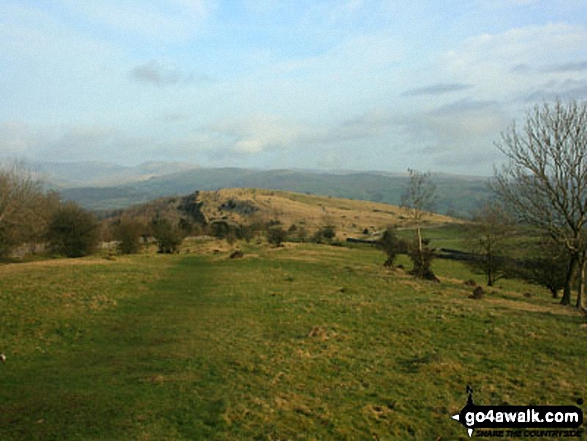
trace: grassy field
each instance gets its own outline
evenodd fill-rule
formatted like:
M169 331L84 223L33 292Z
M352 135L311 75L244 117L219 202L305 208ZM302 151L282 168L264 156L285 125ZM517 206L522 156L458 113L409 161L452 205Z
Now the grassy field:
M99 258L12 264L0 267L0 352L7 354L7 362L0 366L0 439L13 440L250 440L314 439L319 440L447 440L468 438L462 426L450 419L466 402L465 385L473 386L477 404L576 404L577 398L586 398L587 384L584 365L587 348L585 318L570 308L560 307L541 289L514 281L503 281L482 300L469 300L470 289L461 281L476 277L458 262L435 261L441 284L417 281L402 271L382 268L383 255L375 249L292 244L274 250L263 245L243 245L244 259L229 260L227 247L213 243L187 246L192 253L169 256L146 254L111 261Z

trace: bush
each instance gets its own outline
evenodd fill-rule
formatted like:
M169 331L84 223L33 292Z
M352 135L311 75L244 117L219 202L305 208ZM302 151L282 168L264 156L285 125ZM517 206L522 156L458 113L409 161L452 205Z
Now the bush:
M320 244L325 242L330 243L336 236L335 226L325 226L316 231L312 237L312 241Z
M435 255L435 250L428 247L425 247L420 250L417 243L415 243L410 247L409 256L413 263L413 267L411 274L416 277L428 280L438 280L431 269L431 265Z
M271 226L267 231L267 239L270 244L277 247L281 246L287 235L286 231L280 226Z
M394 262L398 254L405 250L406 246L403 240L397 237L395 229L389 226L384 232L380 240L377 241L377 246L386 254L387 258L384 266L393 268Z
M469 295L469 298L478 300L483 298L485 293L482 287L478 286L473 290L473 291L471 295Z
M164 254L169 254L177 252L183 240L183 237L178 228L174 228L172 224L167 219L158 219L153 222L153 234L158 246L158 252Z
M214 222L210 224L210 229L211 235L219 239L225 239L230 231L230 226L228 222L223 220L219 220Z
M236 235L238 239L244 240L248 243L254 238L258 231L256 228L256 226L251 224L252 225L243 225L236 231Z
M141 247L141 238L144 229L143 225L136 221L132 220L120 220L114 227L113 238L119 242L118 249L121 254L133 254L138 253Z
M89 255L96 251L99 241L99 226L98 222L93 214L85 210L75 203L70 202L59 207L53 216L49 224L48 229L47 236L49 247L53 252L69 257L80 257Z

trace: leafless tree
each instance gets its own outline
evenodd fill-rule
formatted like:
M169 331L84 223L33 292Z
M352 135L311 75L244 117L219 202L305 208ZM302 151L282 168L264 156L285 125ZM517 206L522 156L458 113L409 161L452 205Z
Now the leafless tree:
M504 246L507 238L513 233L514 229L507 212L500 204L495 201L489 201L473 213L472 221L466 226L466 233L467 243L474 255L474 259L470 261L471 266L480 270L485 274L488 286L493 286L495 282L506 275L506 259Z
M419 252L422 253L423 246L421 230L421 224L423 219L430 214L435 198L435 193L436 187L432 181L429 172L423 173L413 169L408 169L410 180L408 187L402 196L401 201L401 205L407 215L408 219L415 224L418 248Z
M33 177L31 173L22 164L15 163L7 165L0 166L0 254L7 255L13 247L29 240L38 239L47 226L52 208L59 203L58 196L54 193L45 193L40 182Z
M508 162L496 175L492 185L494 191L520 222L537 227L566 249L569 254L571 263L567 272L562 304L571 304L571 289L575 272L579 277L576 307L582 307L587 259L587 242L585 227L587 220L587 103L578 103L575 99L564 103L559 99L553 104L545 103L535 106L527 115L524 127L520 129L514 124L504 132L496 144L499 150L506 155Z

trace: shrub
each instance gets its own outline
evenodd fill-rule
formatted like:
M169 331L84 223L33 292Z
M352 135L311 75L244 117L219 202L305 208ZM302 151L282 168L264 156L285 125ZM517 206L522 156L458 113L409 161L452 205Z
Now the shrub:
M398 238L394 228L388 227L384 232L380 240L377 241L377 246L387 255L387 259L384 265L387 267L393 267L394 262L398 254L400 254L405 248L404 241Z
M212 236L213 236L219 239L223 239L227 236L230 231L230 227L228 223L228 222L221 220L214 222L210 224L210 229Z
M435 255L435 250L428 247L419 248L418 243L414 243L410 248L409 252L409 256L413 264L413 268L411 274L416 277L428 280L438 280L431 269L431 265Z
M256 227L257 226L251 225L243 225L237 230L236 235L238 239L244 240L248 243L254 238L257 232Z
M58 208L52 217L48 227L47 236L49 247L53 252L69 257L82 257L93 253L97 248L99 241L99 235L98 222L93 214L85 210L75 203L69 202Z
M336 232L334 226L324 226L315 232L312 237L312 241L318 243L325 243L323 242L330 243L336 236Z
M134 254L140 251L141 245L141 237L144 229L143 225L136 221L124 219L119 221L114 227L113 236L114 234L114 239L118 241L118 249L121 254Z
M286 231L279 225L270 227L267 231L267 239L270 244L277 247L281 246L287 235Z
M469 295L469 298L478 300L483 298L485 293L484 292L483 288L481 286L477 286L473 291L471 295Z
M178 228L174 228L172 224L166 219L158 219L153 222L153 234L158 246L158 252L164 254L169 254L177 252L183 240L183 238Z

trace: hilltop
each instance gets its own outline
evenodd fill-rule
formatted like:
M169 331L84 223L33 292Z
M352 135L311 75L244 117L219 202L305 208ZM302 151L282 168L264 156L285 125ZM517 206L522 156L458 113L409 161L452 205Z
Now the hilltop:
M256 222L268 222L277 220L286 228L291 226L302 227L311 233L327 225L335 227L339 238L360 237L367 230L369 235L390 225L407 226L407 220L403 215L402 209L396 205L323 196L309 195L286 191L255 189L223 189L215 191L201 191L188 196L163 198L112 213L116 217L124 215L148 222L155 216L163 216L176 223L191 210L191 220L195 220L193 207L197 207L206 223L222 220L237 224L250 224ZM428 225L461 222L448 216L432 213L425 221Z

